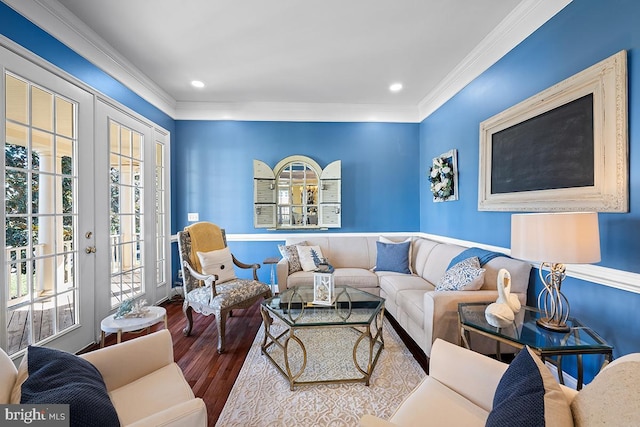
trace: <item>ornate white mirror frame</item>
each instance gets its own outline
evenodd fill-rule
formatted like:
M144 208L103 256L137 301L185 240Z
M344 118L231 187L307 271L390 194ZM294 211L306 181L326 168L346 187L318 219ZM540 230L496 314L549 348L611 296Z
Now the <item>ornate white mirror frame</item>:
M339 160L331 163L323 170L317 162L307 156L295 155L284 158L272 169L265 163L259 160L254 160L254 227L273 229L318 229L339 228L341 224L341 164Z

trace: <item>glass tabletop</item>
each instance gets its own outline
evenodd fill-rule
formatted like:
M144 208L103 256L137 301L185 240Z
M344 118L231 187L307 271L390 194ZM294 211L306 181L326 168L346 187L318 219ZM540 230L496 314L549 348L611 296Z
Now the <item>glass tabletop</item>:
M539 310L533 307L523 306L520 312L516 314L515 320L512 325L505 328L498 328L490 325L485 319L485 309L491 303L461 303L458 307L459 317L461 324L497 337L503 338L523 345L527 345L542 352L550 352L557 351L561 352L573 350L611 350L612 346L606 343L597 333L574 318L569 318L567 323L571 329L567 332L556 332L545 329L537 325L536 321L541 315Z
M369 293L349 286L335 286L336 301L331 305L313 305L313 286L296 286L262 302L262 307L290 326L302 327L307 326L346 326L367 325L372 323L376 315L380 313L384 304L385 299Z

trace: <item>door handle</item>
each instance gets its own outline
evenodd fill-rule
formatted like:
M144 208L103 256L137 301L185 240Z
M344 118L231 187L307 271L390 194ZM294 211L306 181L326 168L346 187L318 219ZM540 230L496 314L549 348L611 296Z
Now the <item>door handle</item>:
M96 251L96 247L94 246L88 246L87 248L86 246L85 252L88 254L95 253Z

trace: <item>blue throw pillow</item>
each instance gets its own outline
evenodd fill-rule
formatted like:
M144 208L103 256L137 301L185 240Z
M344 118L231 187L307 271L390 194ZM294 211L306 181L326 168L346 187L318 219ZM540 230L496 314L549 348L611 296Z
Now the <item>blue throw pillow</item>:
M574 426L569 403L559 385L549 370L539 358L528 346L519 352L503 375L494 394L493 408L488 417L485 427L514 427Z
M120 425L117 414L109 396L101 374L93 364L75 355L58 350L44 347L29 346L27 354L28 376L21 388L21 404L70 404L70 426L80 426L95 427L99 426L110 427Z
M378 241L376 242L377 250L376 271L389 271L407 274L410 274L409 263L409 250L411 242L395 243L385 243Z

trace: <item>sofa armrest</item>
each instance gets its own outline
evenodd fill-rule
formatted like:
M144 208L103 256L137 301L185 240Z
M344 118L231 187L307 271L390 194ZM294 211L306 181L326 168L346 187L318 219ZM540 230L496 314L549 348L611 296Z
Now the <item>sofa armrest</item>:
M500 380L509 365L486 356L439 339L434 342L429 365L429 376L456 392L488 412L492 410L494 394Z
M169 331L165 329L144 336L80 355L91 363L102 373L108 392L130 383L174 362L173 347L171 335Z
M287 289L287 284L289 272L289 263L286 258L282 258L276 265L276 269L278 288L279 292L282 292Z
M430 347L437 337L453 343L459 343L460 333L458 327L458 304L468 302L484 302L495 301L498 295L496 290L478 290L476 291L429 291L425 293L423 297L424 311L424 323L425 343L427 347L425 353L430 356Z
M206 427L208 421L207 410L203 400L199 398L197 398L177 404L129 425L128 427L145 427L158 426L169 427L173 426L178 427L186 427L197 426Z
M362 416L359 422L359 427L394 427L397 425L390 422L374 416L369 414L365 414L367 415Z

